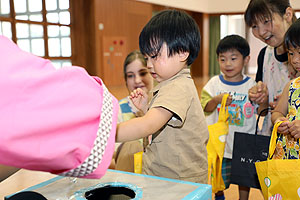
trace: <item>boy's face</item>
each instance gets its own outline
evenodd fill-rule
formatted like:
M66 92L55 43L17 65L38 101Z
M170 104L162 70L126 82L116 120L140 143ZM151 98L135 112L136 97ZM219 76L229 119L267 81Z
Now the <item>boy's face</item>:
M235 49L233 49L219 54L218 59L218 60L220 67L221 72L224 74L224 79L228 81L235 82L242 81L243 79L242 72L243 68L248 62L250 57L248 56L244 58L243 57L241 53Z
M152 56L146 56L147 64L148 69L149 69L152 76L155 79L159 82L161 82L168 79L172 77L180 71L185 67L186 67L186 63L185 61L187 58L189 54L185 52L186 53L177 53L169 57L168 56L168 49L166 44L164 43L161 48L160 52L156 55Z
M294 47L290 45L290 48L288 49L289 61L293 67L296 71L300 72L300 47L298 47L294 48Z

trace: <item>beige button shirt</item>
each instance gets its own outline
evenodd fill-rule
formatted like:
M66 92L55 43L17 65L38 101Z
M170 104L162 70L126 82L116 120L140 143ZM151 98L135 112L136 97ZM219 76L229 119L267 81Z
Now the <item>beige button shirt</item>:
M173 116L170 120L161 130L154 134L152 144L147 147L143 157L143 173L145 174L188 181L203 183L207 183L207 153L206 146L209 136L206 122L202 107L201 107L197 91L193 81L191 77L189 69L184 69L176 75L168 80L161 82L154 88L153 97L148 108L162 107L172 112Z

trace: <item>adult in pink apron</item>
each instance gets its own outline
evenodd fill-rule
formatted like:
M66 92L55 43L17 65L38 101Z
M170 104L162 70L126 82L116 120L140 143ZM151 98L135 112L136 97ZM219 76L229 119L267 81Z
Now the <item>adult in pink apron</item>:
M10 166L53 173L66 176L93 178L99 178L104 175L111 161L114 149L118 106L118 102L107 90L100 78L90 76L82 67L66 67L56 70L50 61L20 50L12 41L0 35L0 142L0 165Z

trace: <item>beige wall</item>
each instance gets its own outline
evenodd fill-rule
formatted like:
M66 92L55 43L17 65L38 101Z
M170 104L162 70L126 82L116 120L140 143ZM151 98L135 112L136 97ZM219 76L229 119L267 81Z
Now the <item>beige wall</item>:
M244 12L249 2L249 0L136 0L155 4L160 5L168 6L178 8L194 11L206 13L237 13ZM300 10L300 0L290 0L292 7L297 10Z
M248 43L249 41L250 49L250 60L248 66L248 70L247 70L249 74L256 74L257 68L257 58L260 51L266 44L259 40L260 39L255 38L251 31L250 31L247 37Z

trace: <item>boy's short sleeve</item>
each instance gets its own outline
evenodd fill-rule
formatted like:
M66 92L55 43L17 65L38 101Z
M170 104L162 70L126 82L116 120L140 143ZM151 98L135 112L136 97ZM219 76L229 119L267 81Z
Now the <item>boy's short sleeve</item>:
M153 97L152 106L151 104L149 108L162 107L168 110L174 114L170 121L169 120L168 124L175 127L179 127L182 126L182 125L185 120L187 111L188 111L192 97L191 93L189 88L184 86L185 85L181 85L180 80L179 83L175 83L175 82L164 86L160 88L159 92Z
M201 100L201 105L203 109L205 116L207 116L213 112L205 112L205 110L204 110L207 104L212 98L212 96L204 89L202 89L201 93L201 97L200 102Z

